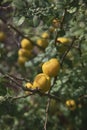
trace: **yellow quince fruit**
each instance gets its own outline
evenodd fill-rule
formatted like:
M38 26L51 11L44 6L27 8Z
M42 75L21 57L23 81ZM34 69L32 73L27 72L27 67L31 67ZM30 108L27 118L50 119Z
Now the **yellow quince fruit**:
M43 64L42 67L42 69L43 73L44 73L49 76L52 77L58 76L57 75L60 69L60 64L58 60L59 59L53 58Z
M28 58L32 56L32 54L31 50L27 50L22 48L20 48L18 52L18 56L28 57Z
M41 37L45 39L48 39L50 37L48 32L43 32L45 33L42 33Z
M75 100L71 99L70 99L66 101L66 105L69 109L73 111L74 110L76 109L76 104Z
M24 66L25 62L29 60L27 57L19 56L18 59L18 63L20 66Z
M38 89L43 93L47 92L48 91L49 91L51 84L50 77L47 75L43 73L41 73L37 75L36 76L33 83L33 89Z
M24 86L26 87L24 88L32 89L32 85L33 86L30 82L27 82ZM26 96L27 95L31 94L33 93L29 91L25 91Z
M21 47L25 49L32 50L33 48L33 44L31 43L32 42L25 38L23 39L22 39L21 43Z
M36 44L44 49L48 46L48 42L47 39L44 39L41 38L37 39L37 40Z
M59 42L63 44L67 44L71 42L72 40L70 38L62 37L58 37L57 40L57 42Z

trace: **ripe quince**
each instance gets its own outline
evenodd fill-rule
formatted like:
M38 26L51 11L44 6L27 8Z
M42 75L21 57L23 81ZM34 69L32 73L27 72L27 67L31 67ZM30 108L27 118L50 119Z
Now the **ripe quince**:
M20 66L24 66L25 62L29 60L27 57L19 56L18 59L18 63Z
M58 37L57 40L57 42L59 42L63 44L67 44L71 42L71 39L70 38L62 37Z
M21 42L21 47L25 49L32 50L33 48L33 44L31 43L32 42L27 39L25 37Z
M36 43L36 44L45 49L48 45L48 43L47 39L45 39L39 38Z
M53 58L43 64L42 67L43 74L44 73L48 75L48 76L53 77L57 76L58 72L60 69L60 64L58 60L59 59Z
M37 75L34 80L33 85L33 89L38 89L43 93L47 92L48 91L49 91L51 84L50 77L47 75L43 73L41 73Z
M45 32L43 33L42 33L41 37L47 39L50 37L49 34L50 33Z
M71 99L70 99L66 101L66 105L69 109L73 111L74 110L76 109L76 104L75 100Z
M29 57L27 58L31 57L32 53L31 54L31 50L27 50L22 48L20 48L18 52L18 56Z

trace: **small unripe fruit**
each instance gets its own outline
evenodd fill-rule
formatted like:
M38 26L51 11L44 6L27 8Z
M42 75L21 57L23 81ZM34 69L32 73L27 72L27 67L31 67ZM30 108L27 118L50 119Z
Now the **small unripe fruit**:
M30 41L27 39L23 39L21 42L21 47L25 49L32 50L33 49L33 45L32 45L31 41Z
M36 44L45 49L48 45L48 41L45 39L40 39L42 38L38 39Z
M49 29L50 34L54 32L55 31L57 30L55 29L52 25Z
M59 20L56 18L57 19L53 19L52 23L54 24L52 25L56 28L60 26L60 20Z
M32 88L32 84L29 82L28 81L25 85L26 88L30 88L31 89Z
M32 89L32 84L29 82L28 81L25 85L24 84L25 88ZM33 93L29 91L25 91L25 93L26 95L31 94Z
M27 60L28 62L28 58L27 57L23 57L21 56L19 57L18 58L18 64L22 66L23 65L24 65Z
M45 32L43 33L42 33L41 37L45 39L48 39L50 37L49 34L50 33Z
M53 77L57 76L58 73L60 69L60 64L58 60L59 59L53 58L43 64L42 67L43 74L44 73L48 75L48 76Z
M63 44L67 44L71 42L71 39L69 38L63 37L59 37L58 39L57 37L57 42L59 42Z
M0 41L3 42L5 40L6 36L4 32L0 32Z
M37 75L34 80L33 85L33 89L38 89L43 93L47 92L48 91L49 91L51 84L50 77L43 73L41 73Z
M66 101L66 106L71 110L75 110L76 108L76 104L75 100L71 99L70 99Z
M31 51L30 50L22 49L23 48L19 49L18 54L18 56L27 57L28 57L28 58L32 56Z

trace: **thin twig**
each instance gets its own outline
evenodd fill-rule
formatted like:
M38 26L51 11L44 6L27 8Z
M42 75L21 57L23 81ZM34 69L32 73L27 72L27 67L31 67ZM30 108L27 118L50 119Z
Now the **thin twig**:
M78 48L79 53L80 57L82 56L81 45L81 43L79 43Z
M78 46L78 50L80 57L82 57L82 53L81 46L81 42L83 41L83 37L79 42ZM82 60L81 63L82 67L84 67L85 66Z
M56 48L56 43L58 35L58 30L56 30L55 34L56 32L55 37L54 43Z
M50 97L48 98L53 99L59 102L61 102L61 99L58 97L52 94L48 94L46 93L41 96L43 96Z
M60 25L60 28L62 31L64 22L66 16L67 10L65 7L64 12L62 18Z
M10 5L5 7L4 6L0 6L0 10L5 10L5 11L12 8Z
M22 88L22 85L17 82L18 81L14 79L14 78L7 74L6 75L5 73L4 78L8 78L13 82L19 87Z
M44 130L47 130L47 126L48 118L48 113L50 102L50 98L48 98L48 100L45 113L46 113L44 126Z
M15 100L28 97L35 94L32 93L30 94L24 95L22 96L12 97L11 101L15 101Z
M12 77L17 80L22 81L30 82L30 80L24 78L18 77L13 76L15 75L7 74L11 77Z
M80 101L86 99L87 99L87 94L79 96L78 101Z
M50 93L56 81L57 77L54 78L54 82L53 82L53 85L51 87L50 90L49 90L47 95L48 95L48 101L46 106L46 116L45 116L44 130L47 130L47 122L48 122L48 111L49 111L49 105L50 105L51 98L58 98L56 96L54 97L54 95L50 95ZM60 101L60 99L57 100L57 101L59 100ZM46 95L45 95L46 96ZM56 100L56 99L55 99Z
M8 95L4 96L5 100L9 100L7 101L12 102L22 98L25 98L30 96L34 94L32 93L30 94L19 96L14 97L10 96L6 96Z
M64 60L66 56L69 52L73 46L74 42L76 38L74 36L73 39L70 45L66 51L65 52L61 59L61 67L63 64Z

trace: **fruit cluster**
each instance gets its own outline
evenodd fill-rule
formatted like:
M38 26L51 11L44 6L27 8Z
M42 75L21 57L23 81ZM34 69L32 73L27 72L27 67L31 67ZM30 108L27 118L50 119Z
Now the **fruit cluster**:
M21 47L18 52L18 64L20 65L24 65L25 62L29 60L29 58L33 57L32 56L32 51L34 47L34 46L31 41L32 40L29 40L25 38L21 41ZM36 44L38 46L42 48L43 49L45 49L48 45L49 41L48 43L49 36L50 36L48 32L44 32L43 34L42 32L41 38L37 39Z
M33 84L29 83L29 82L25 84L26 89L27 88L34 89L38 89L43 93L44 93L50 90L51 84L51 77L53 77L57 76L58 72L60 68L60 64L58 60L55 58L53 58L43 64L42 67L42 71L43 73L38 74L35 78L33 82ZM30 94L30 92L26 91L27 94Z
M23 39L21 42L21 47L18 52L18 64L20 65L24 65L25 62L29 60L30 57L31 59L33 46L32 42L27 39Z
M24 39L21 41L21 47L19 51L18 52L18 62L20 65L24 65L25 62L29 60L29 59L32 55L32 50L34 46L31 41L32 40ZM51 31L49 30L50 31L46 31L41 34L40 38L37 39L36 44L38 46L42 48L43 49L45 49L49 44L49 40L51 35ZM56 40L56 45L58 42L58 46L60 42L61 46L59 46L58 51L59 52L65 52L67 50L67 46L66 45L70 43L71 41L71 39L66 37L58 37ZM56 28L57 29L60 25L60 21L56 18L57 19L53 19L52 24L53 26L51 27L55 28L53 30L54 32ZM52 75L47 74L50 76ZM50 72L45 72L48 73ZM62 46L63 44L64 46ZM44 69L43 71L45 71ZM55 74L54 75L55 77Z
M51 79L52 77L56 77L57 76L60 69L60 64L57 58L54 58L50 59L51 60L45 62L44 64L43 62L42 69L42 73L36 75L36 77L34 79L33 83L28 82L25 84L25 88L28 88L33 90L37 89L41 91L43 93L44 93L50 90L51 83ZM34 46L33 47L32 42L27 39L23 39L21 42L21 47L19 51L18 52L18 62L20 65L24 65L25 62L28 61L32 54L32 50ZM49 42L48 41L51 35L50 32L51 34L50 30L49 32L45 32L41 34L40 38L38 38L36 42L37 46L42 47L40 48L44 49L48 46ZM66 45L71 42L71 39L64 37L58 37L56 43L61 43L61 45L64 44L62 45ZM60 21L58 19L54 19L53 21L53 25L54 29L58 28L60 25ZM30 94L33 92L25 91L26 94ZM64 48L64 52L66 49L67 48Z

